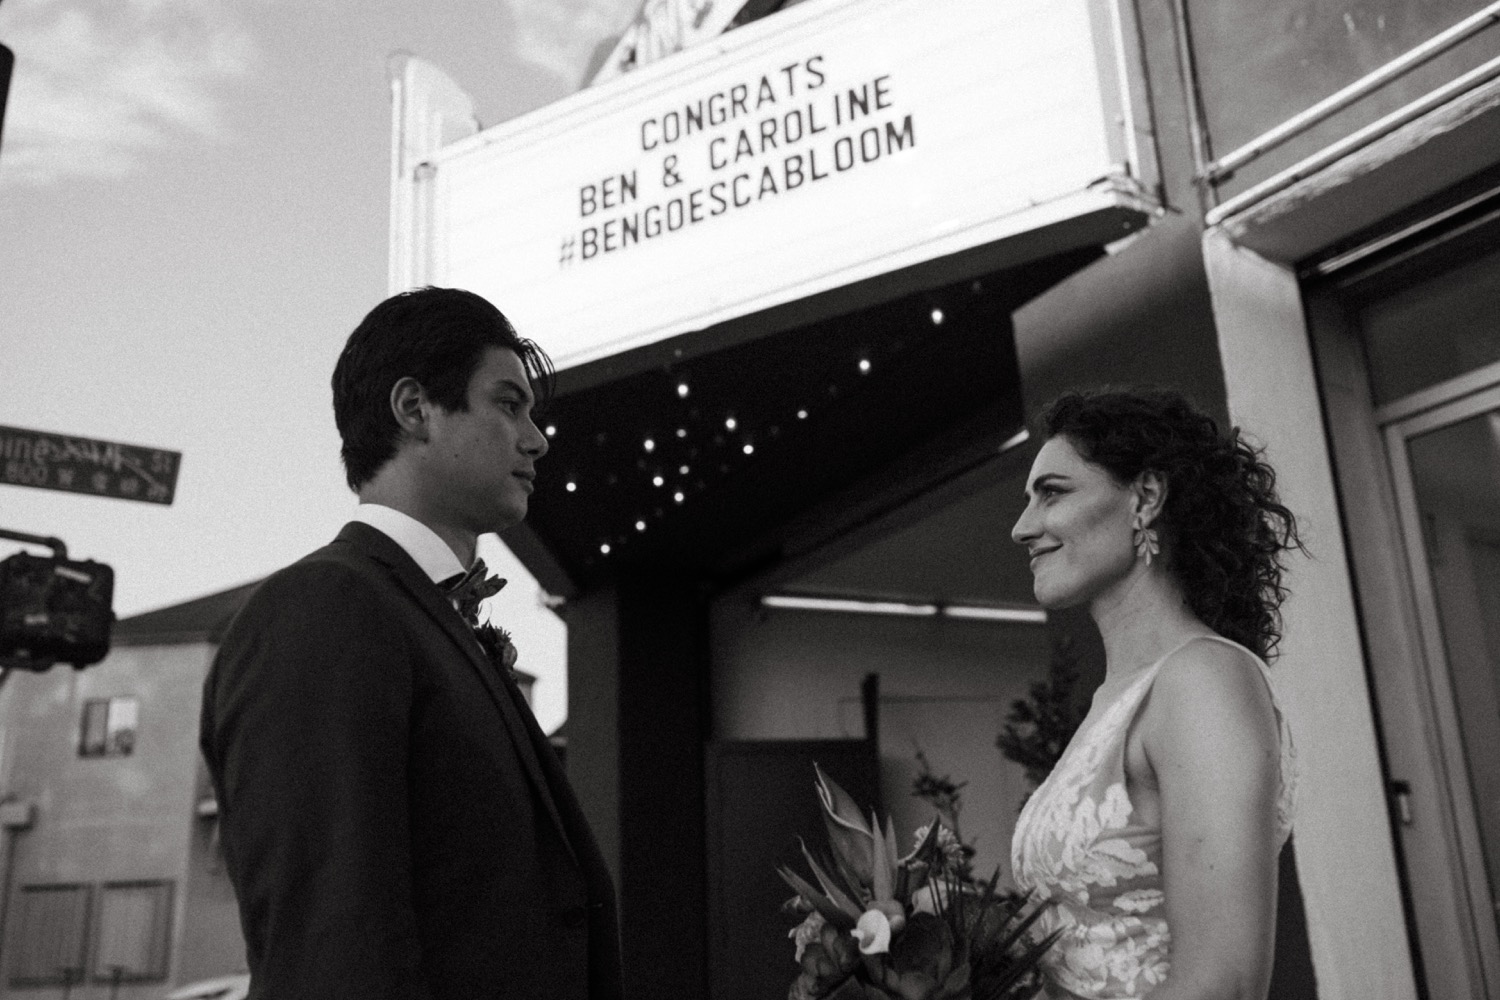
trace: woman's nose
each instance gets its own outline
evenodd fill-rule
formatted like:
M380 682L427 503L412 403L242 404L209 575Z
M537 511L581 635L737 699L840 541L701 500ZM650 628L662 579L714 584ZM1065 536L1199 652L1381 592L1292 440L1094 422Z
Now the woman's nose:
M1014 543L1025 546L1040 534L1036 526L1036 520L1032 505L1028 504L1016 521L1011 530L1011 538Z

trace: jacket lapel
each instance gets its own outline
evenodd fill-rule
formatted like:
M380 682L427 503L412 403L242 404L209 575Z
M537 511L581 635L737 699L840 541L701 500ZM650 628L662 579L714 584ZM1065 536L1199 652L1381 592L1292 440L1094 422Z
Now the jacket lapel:
M523 716L529 709L513 683L501 677L498 669L491 663L468 625L435 585L400 546L382 532L360 522L351 522L339 533L338 540L349 543L389 569L399 584L448 636L477 672L503 719L504 727L537 793L574 860L578 860L539 757L539 752L551 752L543 735L541 747L530 730L540 731L534 720Z

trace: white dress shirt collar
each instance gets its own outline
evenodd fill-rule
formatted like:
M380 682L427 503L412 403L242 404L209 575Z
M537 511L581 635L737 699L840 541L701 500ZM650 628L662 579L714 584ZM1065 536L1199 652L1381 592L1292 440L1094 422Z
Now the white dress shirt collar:
M415 561L420 569L435 583L466 571L457 556L431 528L401 511L380 504L362 503L357 506L352 519L373 527L390 537Z

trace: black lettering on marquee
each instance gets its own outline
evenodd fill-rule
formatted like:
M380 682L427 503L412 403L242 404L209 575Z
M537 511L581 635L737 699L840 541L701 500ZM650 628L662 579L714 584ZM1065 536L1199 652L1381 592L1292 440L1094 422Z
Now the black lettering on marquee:
M909 113L904 118L901 131L897 132L894 123L887 121L885 125L886 147L888 153L893 153L904 149L909 144L915 146L914 130L912 117Z
M762 171L760 185L756 201L761 200L769 195L773 196L779 193L774 176L769 166L763 166Z
M680 103L640 122L640 142L644 152L669 147L706 131L707 168L720 176L691 189L698 169L682 170L677 153L662 155L660 189L680 188L666 198L650 176L646 184L662 199L635 210L612 211L639 201L640 188L637 170L614 174L578 187L579 217L601 219L565 237L558 266L570 266L576 255L584 261L615 253L730 212L916 147L914 115L878 115L896 106L890 74L885 74L849 85L843 81L823 95L812 95L829 83L822 53L780 67L777 71ZM785 106L753 121L729 122L750 116L750 89L756 90L754 111L768 104ZM759 172L751 166L728 177L729 168L747 159L762 159Z
M807 60L805 65L809 76L813 78L807 89L811 90L820 88L825 83L825 76L820 68L824 57L820 54L811 57Z
M768 148L776 148L777 120L773 117L762 120L759 124L760 136L760 152L764 153Z
M774 104L777 100L774 88L766 76L762 76L760 82L757 98L756 109L758 110L763 104L768 103Z

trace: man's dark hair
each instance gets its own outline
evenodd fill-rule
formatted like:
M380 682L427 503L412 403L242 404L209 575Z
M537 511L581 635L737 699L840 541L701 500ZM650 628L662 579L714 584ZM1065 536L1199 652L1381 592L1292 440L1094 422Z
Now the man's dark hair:
M450 412L467 410L467 388L488 347L508 348L519 356L539 408L551 397L555 375L549 358L536 343L519 335L500 310L479 295L460 289L425 287L392 296L375 307L349 336L332 376L334 415L342 441L341 452L350 489L359 490L397 452L400 430L389 405L393 385L404 376L416 379L433 402Z

